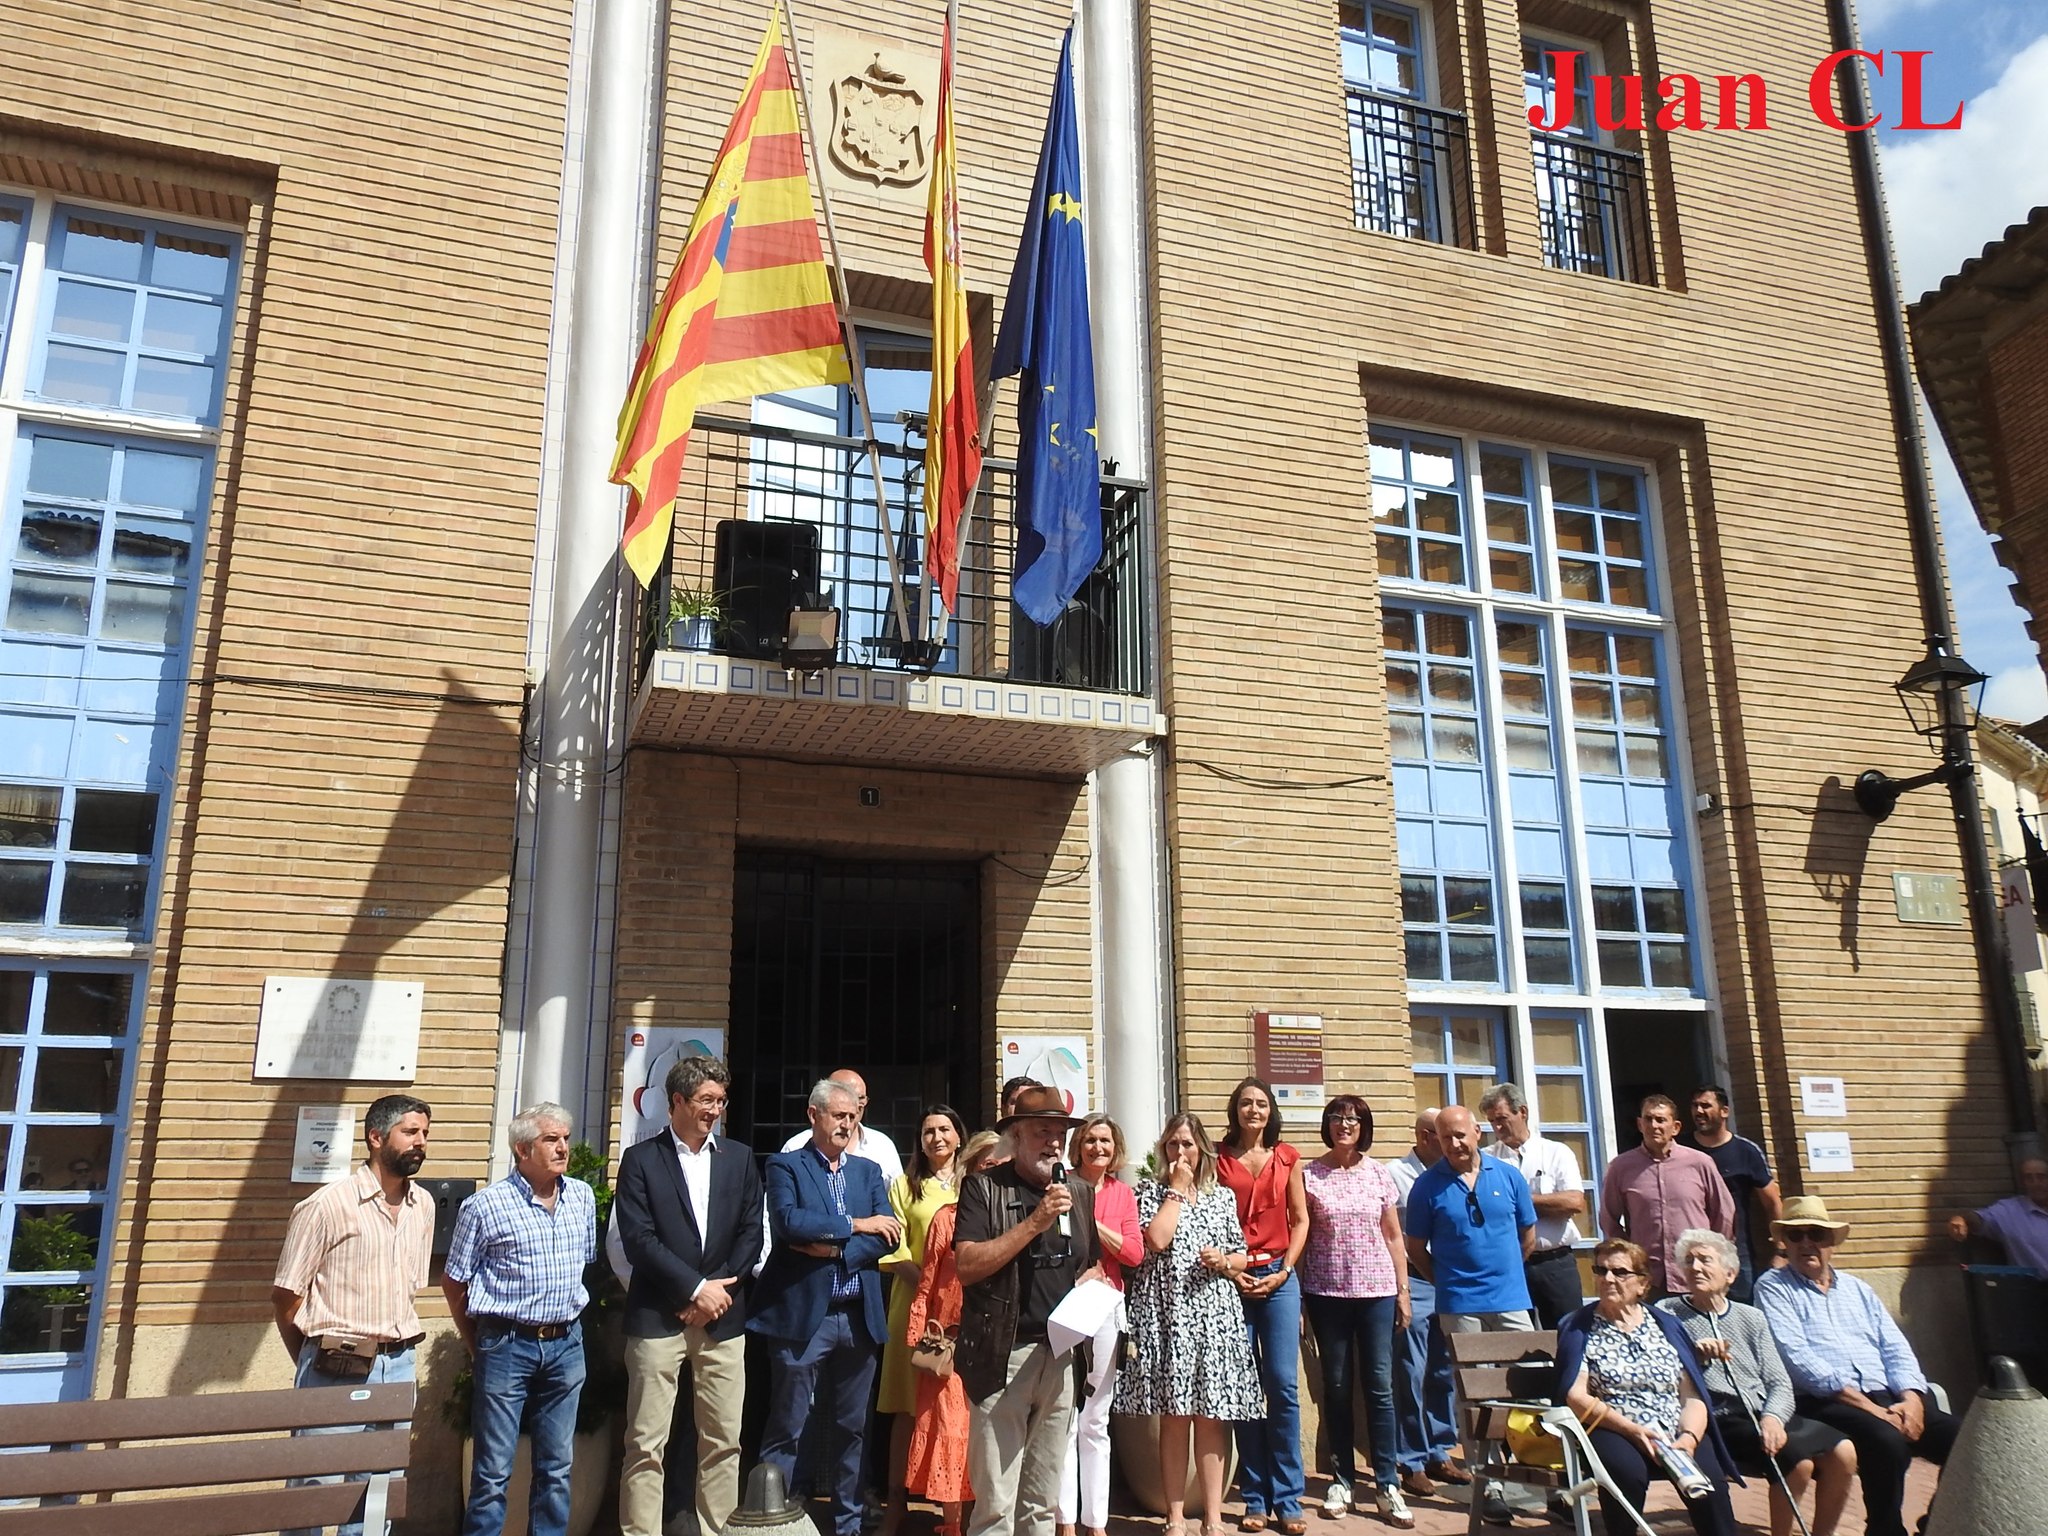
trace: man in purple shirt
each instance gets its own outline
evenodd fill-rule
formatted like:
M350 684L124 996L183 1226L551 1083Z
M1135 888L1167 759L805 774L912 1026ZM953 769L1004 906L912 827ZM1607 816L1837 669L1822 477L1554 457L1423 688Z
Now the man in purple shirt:
M2048 1159L2027 1158L2020 1167L2022 1194L2003 1199L1979 1210L1957 1214L1949 1220L1949 1235L1959 1243L1974 1235L1989 1236L2003 1245L2012 1264L2033 1269L2048 1276Z
M1650 1254L1651 1300L1673 1291L1667 1277L1680 1274L1675 1253L1678 1238L1687 1229L1704 1228L1734 1239L1735 1201L1709 1155L1677 1144L1679 1117L1676 1101L1658 1093L1642 1100L1638 1121L1642 1145L1616 1157L1608 1166L1602 1190L1599 1221L1603 1237L1633 1240Z

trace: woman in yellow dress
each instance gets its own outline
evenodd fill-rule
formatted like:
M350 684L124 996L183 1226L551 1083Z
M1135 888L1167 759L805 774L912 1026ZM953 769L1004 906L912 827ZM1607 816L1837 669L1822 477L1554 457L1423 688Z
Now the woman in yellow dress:
M911 1433L918 1402L918 1385L906 1336L907 1322L924 1263L928 1230L935 1213L956 1201L960 1170L959 1152L966 1135L962 1118L951 1106L934 1105L924 1113L908 1170L890 1186L891 1205L903 1231L900 1244L881 1266L892 1278L888 1316L889 1332L883 1351L877 1413L892 1416L889 1447L889 1504L878 1536L895 1536L907 1512L906 1469Z

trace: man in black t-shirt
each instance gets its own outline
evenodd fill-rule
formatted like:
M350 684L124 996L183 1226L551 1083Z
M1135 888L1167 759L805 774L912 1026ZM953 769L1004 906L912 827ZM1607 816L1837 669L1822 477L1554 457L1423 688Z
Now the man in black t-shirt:
M968 1475L977 1497L968 1536L1051 1536L1056 1522L1056 1504L1075 1392L1074 1358L1055 1354L1047 1338L1047 1320L1078 1283L1101 1275L1092 1190L1085 1182L1069 1178L1061 1163L1062 1142L1075 1123L1058 1089L1026 1088L998 1124L1012 1152L1011 1161L969 1177L960 1189L954 1254L964 1299L954 1363L971 1404Z
M1751 1302L1757 1266L1753 1257L1753 1231L1759 1211L1766 1230L1782 1211L1782 1196L1761 1146L1729 1130L1730 1102L1725 1088L1710 1084L1694 1089L1690 1103L1691 1135L1683 1140L1712 1158L1735 1201L1738 1214L1735 1237L1740 1263L1739 1275L1729 1294L1736 1301Z

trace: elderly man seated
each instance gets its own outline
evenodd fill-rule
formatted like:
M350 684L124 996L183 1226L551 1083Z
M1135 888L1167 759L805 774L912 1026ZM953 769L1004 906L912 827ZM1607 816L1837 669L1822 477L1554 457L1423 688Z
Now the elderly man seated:
M1797 1413L1842 1431L1856 1446L1869 1536L1904 1536L1902 1509L1906 1471L1912 1456L1943 1464L1955 1442L1959 1422L1932 1403L1927 1381L1905 1336L1870 1286L1835 1267L1832 1256L1850 1227L1830 1218L1820 1197L1800 1196L1788 1199L1770 1231L1787 1251L1788 1264L1758 1277L1754 1296L1784 1357L1795 1390Z

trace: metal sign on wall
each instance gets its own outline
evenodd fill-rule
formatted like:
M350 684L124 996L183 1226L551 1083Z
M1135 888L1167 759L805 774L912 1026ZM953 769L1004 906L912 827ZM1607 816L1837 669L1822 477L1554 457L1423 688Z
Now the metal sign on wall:
M1277 1108L1320 1108L1325 1104L1323 1022L1321 1015L1260 1012L1252 1013L1255 1051L1255 1072L1273 1087Z
M415 1077L425 987L417 982L271 976L265 979L254 1067L255 1078L301 1078L376 1081L410 1081Z

